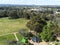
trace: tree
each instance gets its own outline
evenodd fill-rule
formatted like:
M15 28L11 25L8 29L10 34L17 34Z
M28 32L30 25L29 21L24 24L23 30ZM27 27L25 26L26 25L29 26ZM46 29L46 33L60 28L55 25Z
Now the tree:
M54 34L52 30L51 29L51 22L49 21L46 26L43 27L43 30L40 35L43 40L46 41L53 41L54 38Z
M10 11L9 11L8 15L10 18L14 18L15 19L20 17L17 15L17 10L12 10Z
M31 30L33 30L37 32L42 32L42 30L45 24L46 25L47 24L45 19L40 17L38 14L37 16L35 16L27 23L27 27Z
M0 10L0 17L7 17L7 10Z
M18 12L17 13L20 19L21 18L23 17L23 11L24 10L20 9L16 11Z

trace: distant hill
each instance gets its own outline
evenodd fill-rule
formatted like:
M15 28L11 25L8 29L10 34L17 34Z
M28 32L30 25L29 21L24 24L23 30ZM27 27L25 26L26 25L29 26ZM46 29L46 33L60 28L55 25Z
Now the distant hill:
M15 6L26 7L45 7L52 8L57 7L55 8L60 8L60 5L21 5L9 4L0 4L0 7L4 7Z
M16 6L18 5L7 4L0 4L0 7L7 6Z

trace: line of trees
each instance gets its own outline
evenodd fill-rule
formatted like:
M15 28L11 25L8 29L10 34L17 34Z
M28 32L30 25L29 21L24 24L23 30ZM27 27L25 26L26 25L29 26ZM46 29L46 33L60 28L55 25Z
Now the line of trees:
M21 9L20 10L16 9L17 10L0 10L0 17L4 17L17 18L24 18L29 19L33 16L36 15L36 12L32 12Z
M23 18L30 19L35 16L37 15L41 15L42 12L44 14L49 12L50 13L54 13L51 11L47 11L43 12L37 11L39 12L31 10L27 9L29 8L24 8L20 9L22 8L18 8L14 7L16 8L12 7L7 7L9 8L6 7L2 8L4 7L0 7L0 17L5 17L16 18L14 19L19 18Z

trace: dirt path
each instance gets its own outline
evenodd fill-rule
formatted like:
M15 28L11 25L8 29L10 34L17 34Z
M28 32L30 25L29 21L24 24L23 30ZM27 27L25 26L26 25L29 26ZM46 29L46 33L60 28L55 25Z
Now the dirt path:
M29 42L35 45L49 45L45 42L42 42L38 43L31 41L33 40L28 40Z
M16 39L16 41L20 41L19 40L17 36L16 33L13 33Z
M0 35L1 36L7 36L5 35L13 34L15 37L16 41L19 41L18 37L17 37L16 33L19 33L17 32L11 32L13 33L9 33Z

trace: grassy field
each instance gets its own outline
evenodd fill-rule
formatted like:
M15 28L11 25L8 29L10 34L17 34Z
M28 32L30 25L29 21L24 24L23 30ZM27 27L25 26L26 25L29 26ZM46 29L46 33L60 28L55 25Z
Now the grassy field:
M8 42L14 40L16 40L13 34L7 34L9 35L1 36L0 37L0 45L8 45Z
M16 34L19 40L20 40L24 37L20 34L18 33Z
M8 40L16 40L13 34L9 34L7 33L17 32L21 30L19 29L25 28L23 29L27 29L26 24L28 21L28 20L22 18L16 19L9 19L8 17L6 18L0 18L0 40L0 45L8 45L7 42L8 44ZM20 34L18 33L16 34L19 40L22 38ZM4 35L5 34L7 34L9 35ZM2 35L3 35L5 36L1 36Z
M0 35L3 34L14 32L18 31L23 28L28 28L25 26L27 22L27 20L22 18L18 19L12 19L4 18L0 18Z
M9 41L16 41L16 39L14 35L15 34L7 34L9 35L0 36L0 45L8 45ZM21 34L17 33L16 34L18 38L20 42L23 37Z

